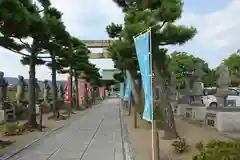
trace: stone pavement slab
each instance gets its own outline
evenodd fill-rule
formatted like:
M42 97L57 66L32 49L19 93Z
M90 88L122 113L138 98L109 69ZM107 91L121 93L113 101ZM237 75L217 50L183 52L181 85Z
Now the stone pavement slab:
M26 149L14 156L8 159L9 160L72 160L96 160L94 159L103 160L123 160L122 141L120 122L119 116L118 99L109 99L99 104L92 108L88 109L84 116L76 120L69 125L57 131L52 133Z

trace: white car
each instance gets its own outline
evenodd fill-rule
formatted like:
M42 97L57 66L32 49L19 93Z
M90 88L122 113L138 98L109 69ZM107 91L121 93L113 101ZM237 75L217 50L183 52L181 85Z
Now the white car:
M229 95L227 96L227 100L232 100L236 102L236 106L240 106L240 88L229 88ZM217 102L217 98L214 95L210 94L202 97L203 101L203 103L206 105L204 106L216 107L218 106ZM206 90L208 90L207 88Z

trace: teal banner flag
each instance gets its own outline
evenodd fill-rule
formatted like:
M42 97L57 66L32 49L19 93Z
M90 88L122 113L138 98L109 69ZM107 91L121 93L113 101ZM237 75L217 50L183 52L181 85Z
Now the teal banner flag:
M145 99L145 105L143 115L143 119L149 121L151 121L153 116L152 105L152 95L151 82L152 84L151 77L150 56L151 52L150 45L150 39L151 32L149 31L134 38L134 42L138 60L138 63L140 68L140 72L143 84Z
M131 77L127 76L126 84L124 97L124 101L128 101L131 94L131 92L132 82Z

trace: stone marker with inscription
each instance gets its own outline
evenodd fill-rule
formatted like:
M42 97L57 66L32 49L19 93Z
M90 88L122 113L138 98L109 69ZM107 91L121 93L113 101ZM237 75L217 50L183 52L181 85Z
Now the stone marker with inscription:
M222 64L217 68L216 72L217 80L217 91L215 95L216 96L218 105L214 108L210 107L207 108L206 118L205 120L206 124L215 128L219 131L222 132L240 131L240 107L229 107L229 102L227 101L227 97L229 94L230 77L228 69L224 64ZM234 105L234 102L230 102L233 103Z
M236 131L240 131L240 107L219 107L217 108L208 108L207 111L205 120L206 124L217 129L220 132L227 132Z

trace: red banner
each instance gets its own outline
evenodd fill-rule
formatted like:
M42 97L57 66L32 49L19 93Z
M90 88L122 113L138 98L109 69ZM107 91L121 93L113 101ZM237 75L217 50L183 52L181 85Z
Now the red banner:
M68 76L67 79L65 90L65 101L66 103L70 103L71 99L70 98L70 76Z
M79 100L83 100L84 99L85 89L85 80L83 79L79 79Z

